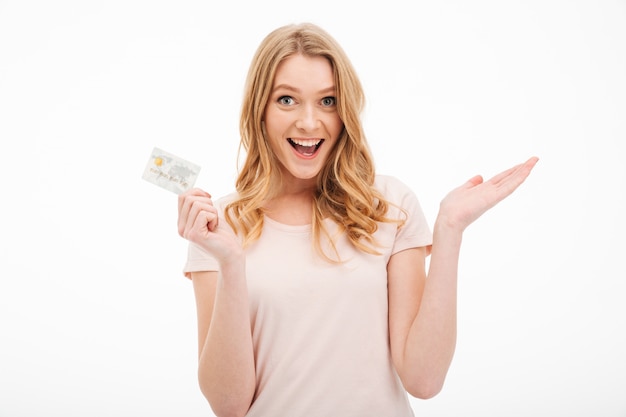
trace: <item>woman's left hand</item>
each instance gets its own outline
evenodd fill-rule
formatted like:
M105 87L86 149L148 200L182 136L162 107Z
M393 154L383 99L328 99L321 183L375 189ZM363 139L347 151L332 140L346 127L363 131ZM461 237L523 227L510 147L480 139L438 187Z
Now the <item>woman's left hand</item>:
M526 179L537 162L538 157L532 157L525 162L500 173L484 183L482 176L478 175L472 178L461 186L454 189L441 201L438 221L461 232L488 210L515 191Z

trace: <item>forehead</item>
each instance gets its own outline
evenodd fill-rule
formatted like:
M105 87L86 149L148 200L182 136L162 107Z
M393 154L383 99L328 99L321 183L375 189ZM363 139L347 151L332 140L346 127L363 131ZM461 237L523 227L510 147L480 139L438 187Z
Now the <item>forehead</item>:
M332 67L328 59L321 56L308 56L300 54L296 54L290 56L280 63L277 69L274 80L274 88L289 86L290 87L299 89L304 88L326 89L334 86L334 77Z

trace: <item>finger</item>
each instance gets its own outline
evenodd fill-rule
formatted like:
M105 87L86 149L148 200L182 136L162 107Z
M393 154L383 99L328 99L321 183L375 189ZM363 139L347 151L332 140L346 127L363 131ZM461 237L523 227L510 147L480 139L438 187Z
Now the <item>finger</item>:
M213 196L207 192L199 188L192 188L178 195L178 208L179 212L180 212L183 205L186 199L187 199L191 196L195 196L209 198L209 199Z
M188 238L191 240L195 240L196 236L205 240L209 233L214 231L217 223L218 216L216 212L205 210L201 210L198 214L193 221L189 226L189 230L187 233Z
M204 208L209 209L207 208L213 207L211 199L205 196L199 197L195 195L187 195L183 200L181 207L179 208L178 223L178 231L181 236L183 236L188 228L188 224L193 222L199 211ZM209 195L206 193L202 195Z
M517 171L522 165L523 164L518 164L494 176L490 179L489 179L488 183L495 185L497 185L509 177Z
M214 232L216 229L219 223L219 217L216 212L214 219L208 221L207 224L207 228L210 232Z
M482 175L476 175L468 180L465 185L467 188L471 188L476 186L484 182Z
M195 201L191 207L188 219L185 228L185 232L188 233L192 228L200 232L207 230L212 231L216 228L218 219L217 210L213 205L202 201Z
M178 209L179 213L180 213L186 201L192 200L198 197L211 199L211 195L207 192L198 188L194 188L182 193L178 196Z
M508 169L495 176L489 180L490 183L497 184L510 177L521 175L524 179L527 177L534 166L537 163L538 159L537 157L532 157L523 163L515 165L515 166Z
M532 169L536 164L539 158L532 157L524 163L519 165L517 169L511 174L510 178L518 185L522 183L526 179L530 173Z
M533 157L524 163L516 166L514 169L509 170L508 175L505 175L496 182L501 194L505 197L509 195L519 187L526 179L537 162L539 158Z
M198 224L199 227L206 227L207 231L213 232L217 227L219 222L219 218L216 207L212 206L206 207L202 210L202 214L207 217Z

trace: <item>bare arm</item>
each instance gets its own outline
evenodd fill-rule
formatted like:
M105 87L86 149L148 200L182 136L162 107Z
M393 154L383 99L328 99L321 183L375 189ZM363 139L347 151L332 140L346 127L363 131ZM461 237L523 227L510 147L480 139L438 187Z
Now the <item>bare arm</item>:
M255 391L256 381L245 270L245 259L239 245L228 235L220 231L216 211L211 202L209 195L199 190L193 190L179 197L179 233L187 239L198 244L216 257L220 263L220 272L195 272L191 275L196 300L198 327L198 349L199 355L198 376L200 389L218 417L243 416L248 411Z
M419 398L429 398L435 395L441 390L455 350L456 334L457 269L460 240L446 240L435 226L434 241L428 279L426 279L425 266L426 248L409 249L396 254L391 259L388 266L389 292L389 313L392 356L397 370L406 390L412 395ZM437 239L446 246L434 243Z
M411 395L421 398L429 398L437 394L442 387L455 351L457 328L457 286L458 264L463 232L467 226L500 201L512 193L527 177L537 161L535 157L508 170L483 183L482 177L477 176L448 194L442 201L434 227L431 259L427 279L425 269L426 250L422 248L410 249L393 255L388 264L390 341L393 361L404 386Z

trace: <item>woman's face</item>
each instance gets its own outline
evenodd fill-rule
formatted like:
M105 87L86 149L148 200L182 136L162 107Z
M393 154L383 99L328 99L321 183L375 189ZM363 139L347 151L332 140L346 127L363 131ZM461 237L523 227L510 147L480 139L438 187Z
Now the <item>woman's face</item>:
M321 57L310 57L297 54L286 59L278 66L269 100L265 110L264 121L267 140L281 164L281 171L285 181L310 180L306 183L314 183L316 177L324 165L343 128L343 124L337 112L336 89L332 69L328 59Z

